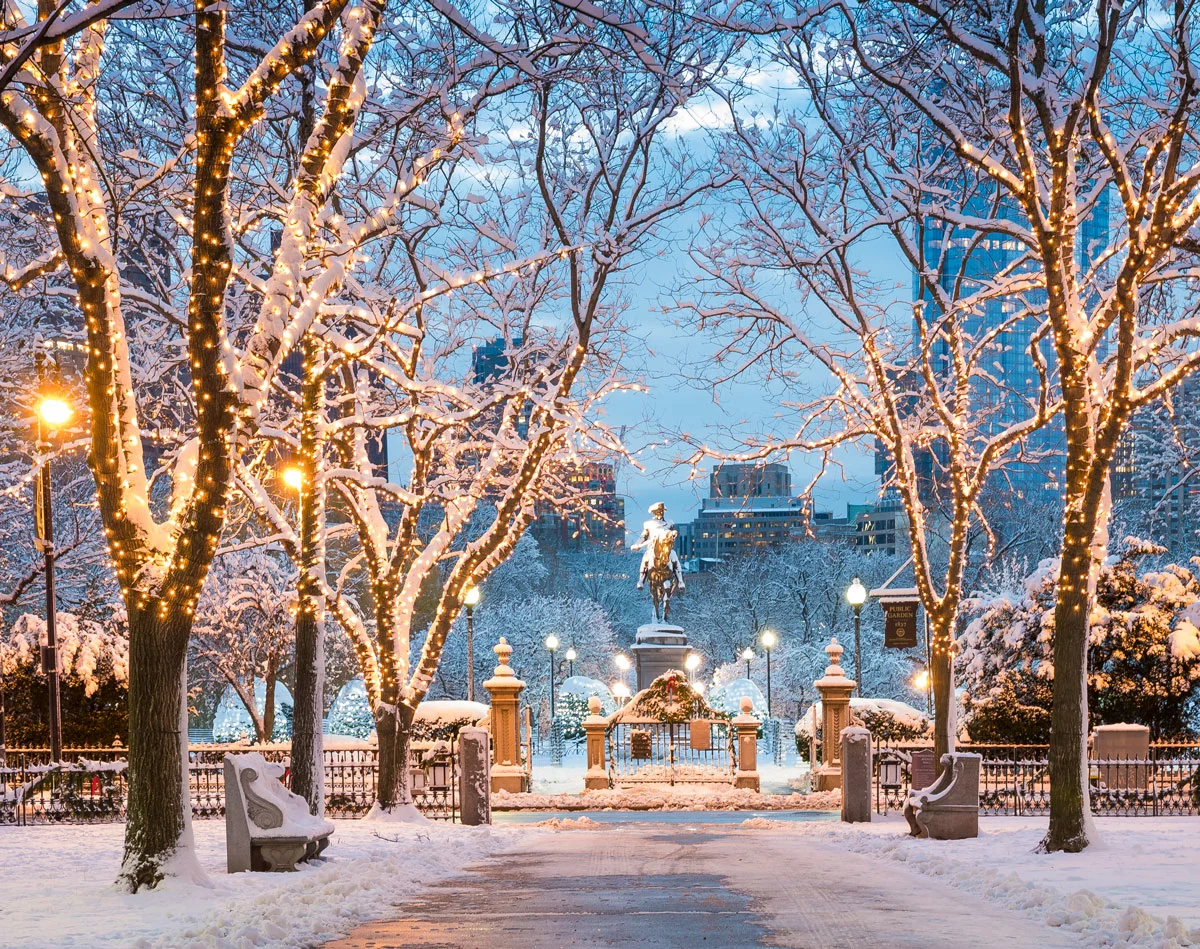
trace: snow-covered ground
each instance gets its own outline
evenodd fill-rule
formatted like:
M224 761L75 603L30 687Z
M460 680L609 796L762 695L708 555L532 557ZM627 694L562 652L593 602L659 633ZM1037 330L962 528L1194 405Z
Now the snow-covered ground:
M1082 935L1084 945L1168 949L1200 945L1200 822L1194 818L1098 818L1101 841L1081 854L1039 854L1034 851L1046 828L1046 818L987 817L980 820L981 837L962 841L931 841L908 838L902 817L894 816L867 824L849 825L832 822L801 824L757 818L743 822L743 826L796 837L798 846L814 835L835 846L889 860L1046 923Z
M211 889L172 880L155 892L130 896L111 885L120 863L123 825L0 827L0 944L8 949L49 946L124 947L292 947L318 944L349 931L362 921L386 916L424 886L452 874L469 863L507 846L515 834L539 833L528 828L468 828L440 823L388 824L339 820L325 861L288 873L225 874L224 822L195 822L198 855L211 880Z

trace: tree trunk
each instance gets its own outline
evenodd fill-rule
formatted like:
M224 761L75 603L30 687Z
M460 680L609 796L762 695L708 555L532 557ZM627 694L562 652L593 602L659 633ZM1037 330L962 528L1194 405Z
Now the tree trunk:
M379 763L376 803L385 812L411 803L408 768L411 739L411 724L414 712L401 704L395 714L389 710L376 712Z
M265 744L272 740L274 730L275 712L275 679L276 671L273 663L268 663L264 685L264 704L261 728L260 743Z
M1088 719L1088 699L1086 686L1092 556L1092 542L1095 526L1086 515L1084 504L1068 500L1068 511L1075 509L1075 515L1068 514L1057 595L1053 649L1054 678L1049 761L1050 781L1050 817L1048 831L1040 846L1046 852L1078 852L1088 847L1089 807L1086 746Z
M144 609L129 609L129 741L128 796L124 854L119 883L132 892L157 885L166 875L165 867L182 845L190 847L190 814L189 791L184 775L187 764L186 704L186 648L192 620L178 605L160 617L158 603L151 600Z
M325 805L322 727L324 679L324 645L321 625L313 611L302 605L296 620L296 663L291 752L292 756L292 790L307 801L311 814L323 815Z
M942 769L941 761L943 755L954 751L957 726L953 671L952 667L955 617L931 616L930 667L934 705L934 749L936 773L940 776Z

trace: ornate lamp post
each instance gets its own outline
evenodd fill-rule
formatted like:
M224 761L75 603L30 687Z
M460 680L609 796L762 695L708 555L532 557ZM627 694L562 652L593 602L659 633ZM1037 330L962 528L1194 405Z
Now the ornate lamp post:
M695 672L702 663L702 659L700 655L694 652L688 654L684 661L685 668L689 675L689 684L694 686L694 680Z
M861 697L862 682L861 671L861 610L867 598L868 591L856 575L846 592L846 598L848 602L854 609L855 667L855 693Z
M573 666L574 662L577 657L577 653L573 647L567 649L565 656L568 662L568 666L569 678L574 676Z
M49 457L50 436L69 421L74 414L71 405L59 396L46 395L37 404L37 451L47 456L38 472L36 490L36 520L38 529L36 543L44 555L46 614L46 642L42 656L42 663L48 686L51 758L54 763L62 760L61 707L61 689L56 628L56 600L54 580L55 557L53 531L52 481Z
M549 652L550 674L550 708L551 720L553 721L555 713L555 654L560 645L560 642L556 635L552 634L545 639L545 645Z
M746 679L749 680L751 675L751 662L755 656L754 650L750 647L745 648L741 656L741 658L746 662Z
M478 587L473 586L467 590L463 600L467 617L467 686L466 695L468 701L473 701L475 680L474 667L474 644L473 613L475 606L480 602L480 592Z
M762 632L760 639L762 645L766 653L767 667L767 706L768 718L772 717L771 684L771 652L778 642L778 638L774 631L767 629Z
M618 707L622 707L627 700L631 697L631 691L628 685L622 681L618 681L613 683L611 690L614 697L618 702Z
M628 673L632 666L631 660L623 654L619 654L614 658L614 662L621 674L621 681L625 682Z

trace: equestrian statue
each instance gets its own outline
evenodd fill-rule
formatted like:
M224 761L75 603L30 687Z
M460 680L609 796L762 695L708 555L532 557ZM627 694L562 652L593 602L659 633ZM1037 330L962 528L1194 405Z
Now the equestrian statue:
M637 587L640 591L649 582L654 622L667 623L669 619L671 598L677 592L682 592L685 588L682 565L674 547L679 533L673 522L665 519L666 505L661 502L657 502L648 509L653 518L644 522L641 539L629 549L644 551L640 566Z

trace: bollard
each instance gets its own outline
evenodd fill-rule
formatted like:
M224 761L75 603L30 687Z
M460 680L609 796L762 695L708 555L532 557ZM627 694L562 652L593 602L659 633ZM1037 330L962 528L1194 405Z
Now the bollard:
M840 736L842 772L842 793L841 820L848 823L871 822L872 762L871 739L869 731L861 727L847 727L842 730Z
M490 764L490 737L487 729L478 727L465 727L460 730L458 738L460 815L462 824L472 826L491 823L490 791L491 787Z

